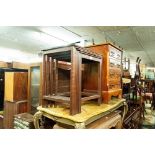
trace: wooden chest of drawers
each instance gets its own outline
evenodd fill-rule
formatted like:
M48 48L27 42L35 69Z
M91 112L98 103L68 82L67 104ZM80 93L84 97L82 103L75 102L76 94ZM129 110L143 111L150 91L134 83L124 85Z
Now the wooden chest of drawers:
M121 84L122 70L122 59L123 51L120 49L109 43L107 43L105 44L95 45L87 47L87 48L92 50L97 53L102 54L103 58L102 69L102 93L103 101L107 103L110 101L113 96L120 98L121 98L122 94ZM96 86L95 82L97 81L97 75L96 77L95 67L94 70L92 74L94 74L93 79L93 81L91 78L87 79L88 83L85 83L85 89L96 89L95 86ZM90 81L92 82L91 87L90 85ZM89 82L89 86L88 84Z

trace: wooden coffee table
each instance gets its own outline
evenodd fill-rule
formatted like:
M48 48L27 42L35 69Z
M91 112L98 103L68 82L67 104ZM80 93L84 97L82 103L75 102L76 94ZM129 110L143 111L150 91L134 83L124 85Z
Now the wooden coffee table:
M127 109L128 109L127 105L124 99L116 99L112 100L107 104L104 103L99 106L95 103L90 101L83 105L82 105L81 109L81 113L79 114L73 115L75 116L70 115L69 109L61 107L54 107L44 108L40 106L36 109L38 109L38 111L34 116L34 122L35 128L39 129L40 127L39 122L42 121L43 116L48 118L54 121L58 124L63 124L67 126L71 126L76 129L80 129L89 128L90 124L91 124L98 120L98 121L104 117L109 115L119 110L120 111L119 114L121 117L121 122L123 122L125 114L127 113ZM117 116L118 118L118 115Z

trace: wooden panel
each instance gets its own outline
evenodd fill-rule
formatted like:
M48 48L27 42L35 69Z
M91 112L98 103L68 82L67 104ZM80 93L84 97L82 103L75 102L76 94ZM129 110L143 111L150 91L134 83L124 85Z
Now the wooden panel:
M13 90L14 96L14 101L25 100L27 100L27 93L28 89L27 91L28 85L28 73L24 72L15 72L14 75L14 92Z
M5 72L5 94L4 92L5 96L4 100L9 101L13 101L13 97L14 85L14 73L12 72Z
M102 83L101 85L102 89L102 93L106 91L115 90L115 94L116 92L116 91L120 92L121 86L122 67L121 60L122 62L122 50L110 44L99 44L101 45L97 45L86 47L97 53L102 54L103 58L102 69ZM93 76L89 76L89 75L87 72L85 75L86 80L84 82L84 89L89 89L96 90L97 86L97 80L98 82L97 75L97 68L93 67ZM104 97L102 96L104 101L107 102ZM121 95L120 93L119 97ZM91 86L90 84L91 82ZM115 95L114 93L113 95Z
M100 45L101 46L97 46L87 47L89 48L93 51L103 55L103 59L102 68L103 72L102 73L102 86L103 90L108 90L108 84L107 86L108 82L109 69L108 71L109 67L109 50L107 44L106 46ZM94 73L94 78L97 78L93 80L95 81L94 82L98 80L96 75ZM89 81L88 82L89 84Z
M59 69L58 70L58 93L69 92L70 90L70 71Z
M12 101L10 102L16 101L23 100L27 99L27 94L28 78L28 73L26 72L5 72L5 101Z
M98 73L98 64L96 63L92 63L90 64L86 64L84 65L84 69L82 73L82 85L83 89L92 90L97 90L98 88L97 81L98 83L98 75L97 77Z
M9 101L5 102L4 107L4 115L3 124L5 129L12 129L13 127L14 114L15 115L21 113L27 112L27 101L13 102L7 102Z
M112 112L101 118L89 124L88 124L87 128L90 129L107 129L113 127L120 129L121 129L122 126L121 115L120 116L121 111L114 111L116 112Z
M70 100L70 97L58 96L43 96L43 100L44 99L57 102L68 102L69 104Z

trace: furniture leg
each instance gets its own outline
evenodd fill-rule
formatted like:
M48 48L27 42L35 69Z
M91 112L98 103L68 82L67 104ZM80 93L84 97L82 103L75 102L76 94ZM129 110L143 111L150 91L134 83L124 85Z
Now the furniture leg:
M73 115L74 115L81 112L81 105L79 101L79 95L78 84L79 70L78 66L80 65L79 62L79 53L76 52L74 48L73 49L71 52L71 74L70 91L71 95L70 96L71 100L70 104L71 102L70 109L70 114Z
M39 120L42 127L43 122L42 119L42 114L43 116L42 112L38 111L39 112L35 113L34 118L34 123L35 129L40 129Z

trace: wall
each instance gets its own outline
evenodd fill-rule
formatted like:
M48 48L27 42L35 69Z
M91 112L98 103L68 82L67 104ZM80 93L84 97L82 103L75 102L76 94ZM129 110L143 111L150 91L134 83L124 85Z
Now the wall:
M13 49L5 48L0 47L0 61L8 62L12 62L13 61L26 63L41 62L42 60L43 59L39 57L37 53L35 54L30 53L23 51Z

